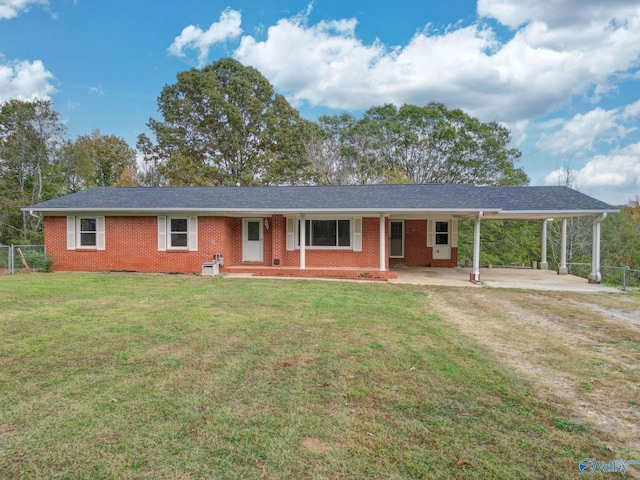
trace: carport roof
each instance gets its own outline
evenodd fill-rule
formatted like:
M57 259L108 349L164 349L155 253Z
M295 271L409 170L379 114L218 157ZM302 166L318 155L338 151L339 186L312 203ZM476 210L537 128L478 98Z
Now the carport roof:
M322 186L212 187L97 187L29 206L22 209L46 214L90 211L111 212L195 212L224 214L243 213L269 214L278 213L373 213L377 214L446 212L462 217L481 211L489 215L514 218L591 215L618 211L615 207L566 187L557 186L482 186L458 184L421 184L399 185L378 184L374 185Z

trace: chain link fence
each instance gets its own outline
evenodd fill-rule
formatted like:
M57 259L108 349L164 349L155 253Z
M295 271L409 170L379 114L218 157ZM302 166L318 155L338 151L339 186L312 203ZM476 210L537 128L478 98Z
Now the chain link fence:
M49 271L52 262L46 254L46 247L43 245L0 245L0 274L9 274L26 273L38 271L43 272Z
M5 274L10 273L11 267L9 263L10 253L10 246L0 244L0 274Z
M634 269L627 266L623 267L609 266L601 266L602 283L618 287L626 290L627 288L636 289L640 288L640 270ZM591 269L591 264L585 263L568 263L567 265L570 274L586 278L589 276Z

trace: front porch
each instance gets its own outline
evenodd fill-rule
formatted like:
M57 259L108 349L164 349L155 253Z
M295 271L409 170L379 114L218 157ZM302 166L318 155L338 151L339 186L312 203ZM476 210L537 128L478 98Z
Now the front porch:
M288 267L253 265L234 265L221 268L221 273L232 275L248 275L258 277L275 277L308 278L333 279L352 280L385 281L399 278L396 272L387 270L383 271L372 268L326 267Z

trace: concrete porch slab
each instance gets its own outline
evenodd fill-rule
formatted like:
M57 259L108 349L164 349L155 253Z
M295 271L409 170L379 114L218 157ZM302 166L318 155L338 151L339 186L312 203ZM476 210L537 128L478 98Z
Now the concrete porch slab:
M570 275L558 275L555 271L520 268L482 268L480 272L480 283L473 283L469 281L472 270L468 268L438 268L413 267L409 268L394 270L398 275L398 279L390 279L388 283L401 284L430 285L437 285L457 287L480 288L484 287L495 288L507 288L541 290L583 292L597 292L620 293L620 289L600 284L590 284L586 279Z

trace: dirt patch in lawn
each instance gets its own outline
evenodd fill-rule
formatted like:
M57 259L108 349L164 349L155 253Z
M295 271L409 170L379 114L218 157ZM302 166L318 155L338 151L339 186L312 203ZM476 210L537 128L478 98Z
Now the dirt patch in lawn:
M313 453L318 454L326 453L329 449L329 445L325 442L319 439L315 438L305 438L302 443L302 448L303 448Z
M640 370L638 366L640 355L640 302L636 296L617 294L577 294L563 292L542 294L530 291L454 289L437 289L431 293L431 298L438 313L472 338L487 351L531 383L536 395L563 406L572 419L603 432L608 447L619 454L640 456Z

